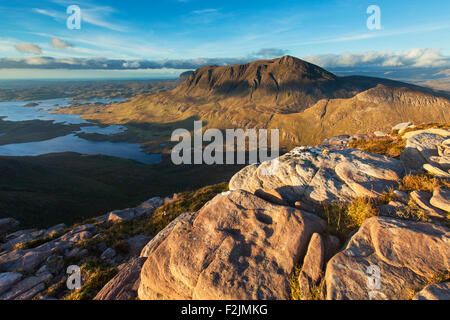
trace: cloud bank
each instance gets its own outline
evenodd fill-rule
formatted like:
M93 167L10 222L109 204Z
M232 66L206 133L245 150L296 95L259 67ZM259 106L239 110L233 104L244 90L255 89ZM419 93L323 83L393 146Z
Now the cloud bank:
M370 51L359 53L327 54L317 55L312 55L304 57L305 60L323 67L359 67L363 66L394 67L442 67L450 65L450 57L442 55L441 50L424 48L425 49L415 49L393 52L395 51Z
M17 58L0 58L0 68L10 68L19 69L24 68L90 70L126 70L149 69L196 69L206 65L229 65L246 63L257 59L283 55L288 51L280 49L262 49L246 57L228 58L169 59L165 60L134 60L99 58L59 58L40 56ZM423 49L410 49L412 50L394 52L390 51L377 52L371 51L360 53L326 54L301 57L305 60L325 68L336 69L342 68L347 69L376 68L380 70L418 68L436 68L445 69L450 67L450 57L442 55L441 50ZM17 50L22 52L40 54L41 50L38 46L27 43L16 45ZM52 46L59 48L68 48L71 44L53 37Z

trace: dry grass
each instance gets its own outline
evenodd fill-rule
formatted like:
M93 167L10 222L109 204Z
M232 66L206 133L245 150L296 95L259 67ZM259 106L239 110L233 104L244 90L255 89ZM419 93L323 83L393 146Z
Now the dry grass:
M289 280L290 284L290 300L323 300L323 290L325 282L324 283L323 277L319 284L314 284L310 285L310 289L306 296L303 294L301 292L298 279L301 272L301 268L302 268L300 264L296 265L292 274Z
M395 217L397 218L410 220L427 222L429 219L426 213L418 207L416 203L412 200L410 200L406 207L406 210L401 210L396 212Z
M350 142L349 147L350 148L360 149L361 150L372 153L385 155L391 157L396 157L400 156L406 146L406 142L400 139L398 140L390 138L385 138L381 139L363 139L357 140Z
M402 180L401 179L400 184L399 190L406 191L412 191L416 190L433 192L435 188L441 187L445 187L450 188L450 180L442 179L428 175L424 174L418 175L414 175L411 174L404 176Z
M330 233L337 234L342 239L346 239L351 233L359 228L366 219L378 215L378 210L377 212L375 201L372 199L361 197L363 198L357 198L348 204L341 203L330 205L325 205L322 207L323 217L327 220Z
M299 285L298 278L300 274L301 270L301 265L297 265L294 267L294 271L293 271L289 280L290 284L290 296L291 300L302 300L301 297L300 287Z
M117 272L116 268L111 267L107 266L102 263L97 259L92 259L81 266L81 272L85 274L87 278L87 280L80 289L73 292L64 298L64 300L92 300L95 296L104 286L107 282L115 276Z
M394 194L394 190L395 191L393 187L389 187L388 190L383 192L378 200L378 201L382 203L387 204L392 201L396 201L397 199L396 195Z

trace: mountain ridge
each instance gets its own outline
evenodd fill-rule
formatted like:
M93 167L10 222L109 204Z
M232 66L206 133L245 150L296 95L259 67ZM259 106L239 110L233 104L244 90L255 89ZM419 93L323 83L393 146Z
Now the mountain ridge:
M314 144L325 138L346 133L352 134L363 133L378 128L382 123L384 131L396 123L410 121L417 123L426 122L440 122L449 120L445 114L449 107L448 96L430 89L392 80L359 76L339 77L317 66L293 57L286 56L281 58L266 60L260 60L241 65L223 66L205 66L193 72L176 89L151 95L143 95L137 96L124 103L112 104L105 108L91 107L71 108L60 111L67 113L82 114L83 118L110 124L115 123L173 123L193 117L204 121L206 127L222 129L233 128L265 128L280 129L281 145L291 146L299 143L306 144ZM324 100L328 110L339 110L339 116L331 121L324 109L317 115ZM366 118L354 118L355 113ZM331 136L324 136L319 132L326 132ZM315 132L310 132L319 128L327 128Z

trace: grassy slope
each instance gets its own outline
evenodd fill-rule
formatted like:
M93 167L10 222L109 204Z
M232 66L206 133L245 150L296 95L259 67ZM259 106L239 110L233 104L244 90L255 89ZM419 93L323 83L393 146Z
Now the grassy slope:
M196 117L204 121L205 127L222 129L227 128L267 128L280 129L281 146L291 147L300 144L319 144L323 139L342 134L359 134L371 132L378 130L389 130L394 125L401 122L411 121L415 123L432 122L449 122L450 118L447 112L449 105L448 101L442 98L427 105L414 105L405 99L401 101L365 101L357 97L342 99L320 100L313 106L303 111L296 113L277 113L276 108L246 104L239 104L237 99L231 98L215 102L208 102L198 99L194 101L190 98L174 96L172 92L167 92L151 96L139 96L125 103L113 104L105 108L91 107L65 108L60 112L65 113L81 114L84 119L94 120L106 124L131 124L156 123L168 125L175 124L185 124L181 128L188 128L185 123L190 118ZM405 94L399 89L397 93L400 98ZM423 99L429 99L428 95L420 93Z
M231 176L241 168L237 166L173 166L167 158L162 164L152 165L145 165L133 161L103 156L89 156L70 153L63 153L32 157L0 157L0 218L13 216L21 221L21 228L33 227L46 227L62 222L70 224L92 217L101 215L111 210L135 206L153 196L167 196L177 192L194 189L219 182L228 181Z

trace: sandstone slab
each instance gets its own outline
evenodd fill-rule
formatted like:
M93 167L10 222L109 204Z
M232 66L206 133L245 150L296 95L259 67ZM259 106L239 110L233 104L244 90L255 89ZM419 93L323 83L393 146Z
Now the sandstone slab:
M0 295L7 291L8 289L16 283L22 278L22 274L13 272L8 272L6 273L0 273Z
M446 213L438 208L434 207L430 204L430 200L431 196L428 192L422 191L417 191L417 190L410 193L411 199L424 211L425 211L428 216L434 218L446 218Z
M250 299L289 299L289 277L296 263L304 257L312 233L320 233L326 228L323 220L312 214L289 207L274 205L245 191L240 190L221 194L210 201L201 209L195 213L187 214L174 225L169 226L171 232L166 232L162 238L143 250L148 257L142 269L138 295L140 299Z
M141 270L146 258L136 258L128 262L113 279L108 282L96 296L93 300L135 300L137 297L137 291L139 286L140 280L140 276Z
M443 188L438 188L434 190L432 198L430 200L430 204L435 207L441 209L445 211L450 212L450 190Z
M352 237L344 250L337 254L328 262L325 275L327 298L332 300L353 299L361 300L376 299L409 299L411 290L416 291L421 289L431 275L438 275L448 271L450 267L450 231L447 227L428 223L408 221L385 217L374 217L365 221L357 233Z
M310 290L311 286L317 285L322 277L323 273L323 268L325 261L325 242L323 238L320 234L316 233L312 235L303 264L298 280L301 294L303 297L307 297Z
M450 134L450 130L438 129L428 129L419 131L409 132L403 135L403 139L406 139L406 145L404 150L400 157L400 158L407 168L418 171L430 170L433 175L435 171L442 173L442 169L441 165L447 161L440 154L439 149ZM447 172L443 172L444 176Z
M429 285L417 294L414 296L413 300L450 300L450 282L445 282L441 283L436 283Z
M52 275L49 273L45 273L37 276L32 276L24 279L15 285L7 292L2 296L1 295L0 299L9 300L15 299L15 298L28 292L28 296L27 294L24 298L25 300L31 294L28 291L32 289L42 283L51 279Z
M299 147L280 157L260 164L248 165L230 179L230 190L245 190L253 193L259 189L269 189L274 190L282 196L282 200L292 205L297 201L303 201L316 204L321 203L331 203L335 201L347 202L359 196L377 197L390 187L394 187L403 175L403 166L400 161L385 156L372 154L359 150L352 149L334 150L325 152L311 147Z
M146 201L139 206L135 208L129 208L121 210L116 210L109 213L106 217L106 221L116 222L132 220L141 216L153 213L156 209L165 202L159 197L155 197Z

